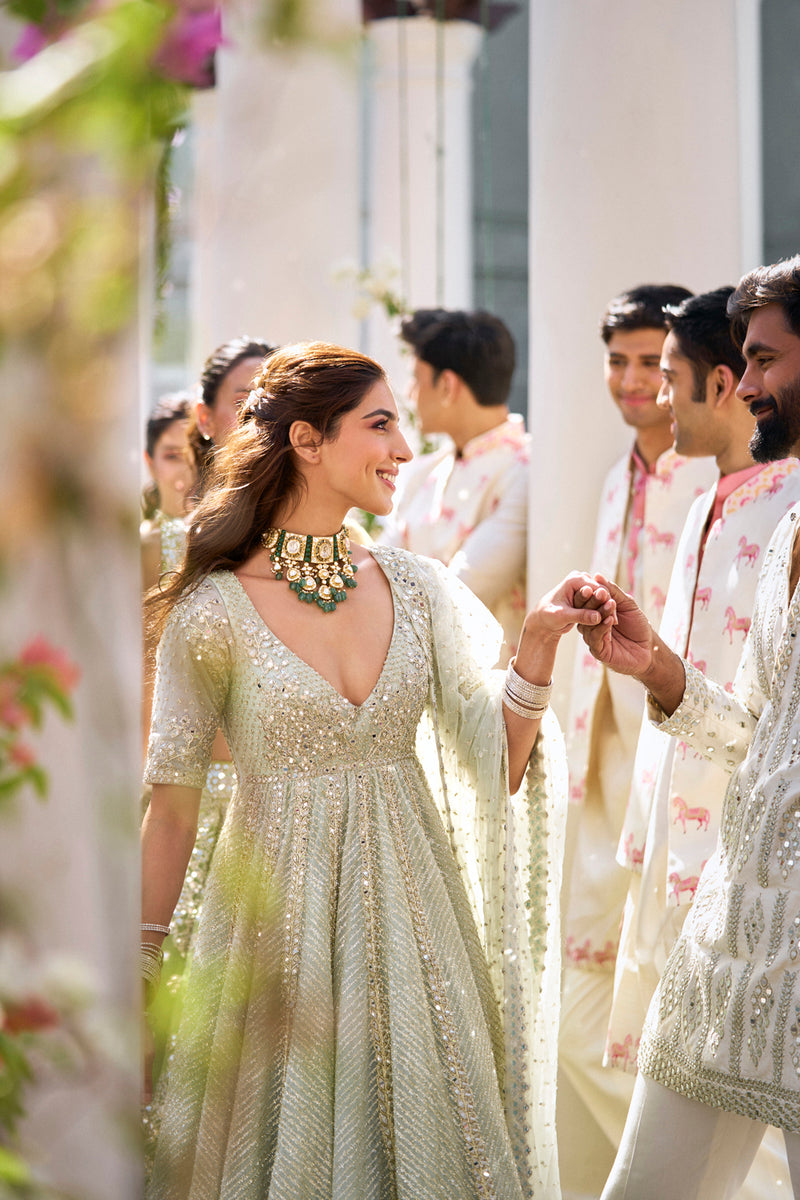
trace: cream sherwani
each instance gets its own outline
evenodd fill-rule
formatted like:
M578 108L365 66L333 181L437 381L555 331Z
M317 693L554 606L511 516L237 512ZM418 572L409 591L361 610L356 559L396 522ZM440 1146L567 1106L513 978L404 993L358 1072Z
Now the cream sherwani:
M594 1185L599 1193L624 1125L632 1084L620 1073L607 1071L602 1064L612 993L614 962L629 876L614 858L630 789L630 778L643 711L642 689L635 681L605 671L580 643L575 668L569 730L570 797L577 806L573 811L572 883L566 908L565 937L566 962L560 1043L559 1142L563 1178L568 1189L571 1162L587 1157L587 1139L593 1129L591 1157L596 1161ZM592 568L616 580L634 596L656 626L660 621L678 540L691 503L705 491L717 473L712 459L685 459L670 449L660 456L648 474L638 456L627 455L612 467L602 492Z
M503 627L506 645L505 662L515 651L526 609L525 581L529 460L529 440L521 416L511 415L505 422L468 442L459 456L452 446L423 456L401 472L401 493L380 540L444 562L490 610Z

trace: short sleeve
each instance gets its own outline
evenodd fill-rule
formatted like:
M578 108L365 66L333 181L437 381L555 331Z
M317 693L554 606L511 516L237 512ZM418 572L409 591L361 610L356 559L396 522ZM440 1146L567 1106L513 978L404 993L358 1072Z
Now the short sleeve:
M191 594L178 602L168 619L157 653L156 679L145 778L145 783L203 787L215 735L220 726L230 681L232 654L230 625L223 602L214 583L207 579Z

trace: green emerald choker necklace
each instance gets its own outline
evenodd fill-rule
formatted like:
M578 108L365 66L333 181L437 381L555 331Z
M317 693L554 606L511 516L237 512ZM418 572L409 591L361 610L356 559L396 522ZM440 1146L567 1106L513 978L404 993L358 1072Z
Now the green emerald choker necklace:
M346 589L358 586L354 577L358 569L352 562L350 552L350 540L343 526L335 535L320 537L292 533L284 529L269 528L262 536L262 542L269 554L276 580L287 579L290 589L296 592L301 602L314 603L325 612L333 612L339 603L347 598Z

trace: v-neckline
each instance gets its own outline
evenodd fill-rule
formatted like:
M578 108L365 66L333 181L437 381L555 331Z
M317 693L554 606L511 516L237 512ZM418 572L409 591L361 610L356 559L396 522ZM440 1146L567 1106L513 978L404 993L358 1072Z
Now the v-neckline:
M392 582L376 557L372 555L373 559L386 578L389 585L392 603L393 619L392 631L384 660L379 674L367 697L359 704L355 704L347 697L342 694L330 680L282 641L262 617L242 583L233 571L226 572L234 581L236 587L258 623L275 642L293 659L320 681L342 702L355 712L362 710L372 699L382 682L394 645L397 629L397 607Z

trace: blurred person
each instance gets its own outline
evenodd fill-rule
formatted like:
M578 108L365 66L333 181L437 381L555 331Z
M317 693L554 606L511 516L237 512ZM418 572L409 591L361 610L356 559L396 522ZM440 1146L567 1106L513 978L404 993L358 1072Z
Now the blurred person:
M392 505L399 468L411 458L384 373L370 358L335 346L309 342L273 353L260 372L220 459L218 482L195 512L183 568L157 600L164 625L147 776L154 790L143 828L143 969L149 998L158 976L158 945L169 924L194 839L199 794L215 732L221 724L233 749L239 782L215 853L193 955L178 1038L157 1098L159 1129L147 1200L359 1197L426 1196L430 1200L558 1195L553 1119L558 977L559 818L566 788L556 723L546 708L559 638L580 618L594 624L614 617L605 590L576 575L529 613L513 669L492 672L503 633L472 593L440 565L395 548L350 546L342 522L351 507L386 516ZM429 719L426 763L417 756L419 724Z
M224 445L237 420L239 409L249 393L251 381L267 356L274 352L275 346L263 340L241 335L218 346L206 359L200 376L199 387L200 396L196 403L190 434L190 444L196 459L200 482L199 495L203 493L211 467L215 450Z
M161 397L149 416L146 426L144 458L150 475L150 482L144 490L142 500L144 519L140 527L143 587L147 590L155 585L163 572L175 568L182 557L185 540L185 523L189 510L189 498L195 483L195 471L187 440L190 414L195 399L191 391L181 391Z
M628 885L628 874L616 861L616 850L625 814L643 709L641 690L632 682L607 671L581 646L576 658L570 707L568 742L571 808L568 820L568 865L565 871L565 963L559 1055L558 1130L562 1180L566 1196L598 1195L610 1167L622 1132L634 1080L603 1065L619 931ZM692 502L714 480L713 460L685 458L674 450L670 414L657 403L661 382L660 361L666 330L664 305L680 303L692 293L680 286L643 284L611 300L601 320L600 333L605 346L604 371L610 398L633 435L633 445L609 471L599 499L592 569L623 580L653 621L660 620L679 535Z
M755 464L748 448L755 428L754 417L735 395L746 364L732 338L726 309L733 287L723 287L666 310L667 334L661 357L662 386L659 401L671 417L676 451L690 457L714 455L719 473L716 485L694 502L679 542L659 633L669 646L731 692L750 620L759 574L770 539L780 518L800 499L800 463L793 457ZM714 851L729 772L685 744L655 730L645 716L638 744L631 793L617 858L631 873L616 971L606 1058L609 1065L635 1073L638 1047L647 1009L665 963L689 910L702 868ZM774 1131L762 1146L740 1197L755 1200L790 1188L782 1137Z
M521 416L510 414L507 403L515 364L514 340L503 322L489 313L422 308L401 323L401 336L414 353L413 376L409 394L421 435L447 434L448 444L438 451L420 456L403 481L394 516L389 520L381 540L440 560L479 597L503 626L505 637L502 665L514 654L526 609L525 585L529 443Z
M783 1130L794 1195L800 1197L800 933L800 788L797 714L800 692L798 577L800 572L797 505L780 522L765 554L753 615L731 693L667 647L630 595L609 583L617 604L615 625L598 638L586 631L586 642L608 669L625 673L645 686L651 721L730 773L715 850L701 871L694 899L650 1004L639 1050L635 1092L621 1145L603 1200L661 1200L678 1195L688 1200L722 1200L735 1196L769 1124ZM746 367L736 392L757 423L749 449L758 463L800 454L800 256L745 274L727 304L734 337L742 346Z

